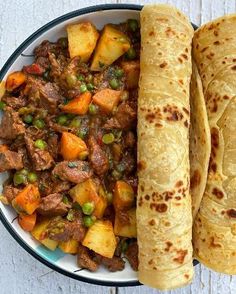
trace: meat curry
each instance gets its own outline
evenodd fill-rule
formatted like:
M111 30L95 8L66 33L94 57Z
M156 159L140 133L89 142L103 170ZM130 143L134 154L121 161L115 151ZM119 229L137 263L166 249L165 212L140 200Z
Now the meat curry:
M138 267L138 249L136 239L136 198L137 188L136 147L136 112L138 88L140 39L139 25L136 20L131 19L126 22L118 25L107 24L100 33L90 22L68 25L66 38L61 38L55 43L45 40L34 50L34 61L21 70L8 75L0 105L3 115L0 127L0 172L9 172L9 177L3 186L1 201L6 204L11 205L18 214L18 222L23 230L30 232L32 236L50 250L54 250L58 247L66 253L77 254L78 266L95 272L101 264L111 271L123 270L125 263L123 257L124 255L134 270Z

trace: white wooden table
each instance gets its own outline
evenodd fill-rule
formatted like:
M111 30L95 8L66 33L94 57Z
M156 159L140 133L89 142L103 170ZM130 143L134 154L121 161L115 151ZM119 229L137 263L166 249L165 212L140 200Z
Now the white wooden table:
M198 25L214 18L228 13L232 13L236 12L236 0L170 0L148 1L130 0L126 1L78 0L0 0L0 68L9 56L22 41L37 29L54 18L71 11L84 7L97 4L122 2L139 4L154 2L174 4L190 17L191 21ZM86 293L91 294L96 293L111 294L115 293L124 294L138 293L147 294L157 293L159 292L146 287L114 288L95 286L73 280L51 270L37 261L21 248L0 223L0 294L44 294L49 292L51 294L73 294ZM195 278L192 285L183 289L167 292L173 294L236 294L236 277L227 276L210 271L203 266L199 265L195 269Z

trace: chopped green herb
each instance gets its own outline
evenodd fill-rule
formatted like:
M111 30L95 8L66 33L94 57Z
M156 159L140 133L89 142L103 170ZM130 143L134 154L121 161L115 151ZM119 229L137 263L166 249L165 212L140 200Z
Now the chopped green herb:
M68 162L68 167L73 168L79 167L78 166L76 162L75 162Z
M75 217L74 213L76 212L72 209L70 209L66 217L68 221L74 221Z

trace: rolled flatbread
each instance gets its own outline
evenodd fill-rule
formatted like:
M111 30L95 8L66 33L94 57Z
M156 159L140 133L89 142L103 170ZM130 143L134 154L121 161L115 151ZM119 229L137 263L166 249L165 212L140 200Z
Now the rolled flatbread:
M191 44L193 33L193 28L185 16L179 10L167 5L147 5L141 10L141 58L140 62L141 70L139 87L138 112L138 153L139 181L137 203L137 222L139 253L139 280L146 285L163 290L172 289L186 285L192 280L193 273L192 256L192 223L191 200L189 189L190 176L189 157L189 125L190 117L189 94L190 78L192 69L191 60Z
M195 63L193 60L193 65L191 82L190 93L190 122L191 120L190 129L190 188L192 199L192 206L193 218L194 220L199 209L202 198L205 190L208 172L208 167L210 155L211 147L211 139L206 107L203 92L202 83Z
M215 20L206 24L196 31L193 42L193 53L203 84L203 88L206 104L211 134L211 152L208 176L206 188L199 211L194 222L194 250L196 258L204 264L214 270L222 273L231 274L236 274L236 15L230 15Z

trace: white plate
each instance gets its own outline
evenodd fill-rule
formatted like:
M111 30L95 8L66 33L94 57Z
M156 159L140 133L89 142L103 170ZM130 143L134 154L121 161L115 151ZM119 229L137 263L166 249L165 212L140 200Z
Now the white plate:
M31 64L33 60L32 54L35 47L39 45L44 40L56 41L59 37L66 36L66 25L73 23L85 21L91 21L100 30L106 23L120 23L125 21L130 18L139 19L139 12L143 6L137 5L115 4L103 5L94 6L72 12L62 16L48 23L33 34L17 48L5 64L0 72L0 80L4 80L9 73L17 70L21 70L24 65ZM69 254L65 254L58 249L53 252L47 249L32 238L30 234L22 230L15 219L16 214L10 206L5 206L0 202L0 219L9 232L22 247L33 256L49 267L63 274L79 280L95 284L111 286L130 286L139 285L137 278L137 273L133 271L127 262L124 270L112 273L101 267L97 272L93 273L86 270L82 270L78 271L78 267L76 263L76 257ZM0 191L1 193L3 181L7 178L7 174L0 174Z

